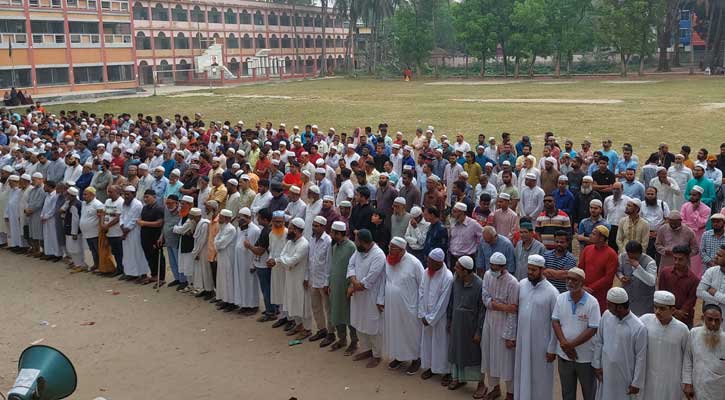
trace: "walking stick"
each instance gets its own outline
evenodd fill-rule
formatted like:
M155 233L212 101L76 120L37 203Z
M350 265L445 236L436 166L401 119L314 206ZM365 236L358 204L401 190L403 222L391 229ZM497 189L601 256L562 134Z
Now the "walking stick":
M160 277L161 273L160 268L161 262L161 258L163 255L162 249L161 251L160 249L157 259L157 277L156 292L159 293L160 289Z

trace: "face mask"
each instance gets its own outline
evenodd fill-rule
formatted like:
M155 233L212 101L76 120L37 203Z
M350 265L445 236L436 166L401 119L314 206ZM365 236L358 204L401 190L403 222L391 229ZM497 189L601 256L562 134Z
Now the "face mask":
M359 245L357 246L356 247L357 251L361 253L363 253L367 252L367 249L364 247Z
M501 272L499 271L489 270L489 272L493 278L499 278L501 274Z
M102 171L102 166L99 165L97 168L97 169L99 172Z

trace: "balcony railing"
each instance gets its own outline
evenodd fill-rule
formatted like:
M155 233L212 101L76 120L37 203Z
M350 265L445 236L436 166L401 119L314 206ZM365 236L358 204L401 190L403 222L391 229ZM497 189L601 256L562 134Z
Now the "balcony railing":
M70 34L71 47L100 47L100 34Z
M2 48L6 48L8 43L12 42L14 46L21 48L27 47L28 41L27 34L23 33L0 33L0 43Z
M65 34L32 34L32 39L34 47L39 48L54 48L65 47Z
M105 42L105 46L110 47L132 47L133 43L132 40L132 36L129 34L105 34L104 37Z
M0 0L0 6L23 7L23 0Z

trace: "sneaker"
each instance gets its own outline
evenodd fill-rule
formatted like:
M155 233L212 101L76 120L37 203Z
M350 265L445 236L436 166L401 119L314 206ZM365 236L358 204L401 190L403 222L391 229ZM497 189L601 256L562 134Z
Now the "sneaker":
M166 286L168 287L173 287L178 285L181 283L177 280L175 280L173 281Z
M399 369L402 364L402 362L397 360L393 360L389 363L388 368L388 369L393 370Z
M416 360L412 361L408 367L405 371L407 375L413 375L417 373L420 368L421 363L420 358Z

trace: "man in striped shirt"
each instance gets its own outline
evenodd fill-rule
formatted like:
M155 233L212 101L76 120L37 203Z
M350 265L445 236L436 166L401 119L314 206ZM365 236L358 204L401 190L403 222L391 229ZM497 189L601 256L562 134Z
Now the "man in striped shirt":
M577 266L577 258L568 250L570 243L569 232L561 230L554 233L555 243L555 248L551 250L547 250L544 254L545 266L543 273L547 280L554 285L561 294L567 291L566 284L567 272L572 268Z
M544 197L544 210L540 213L536 219L536 226L535 230L539 235L541 241L549 251L556 247L554 235L557 231L561 230L571 233L571 222L569 217L564 211L557 209L553 195L547 193Z

